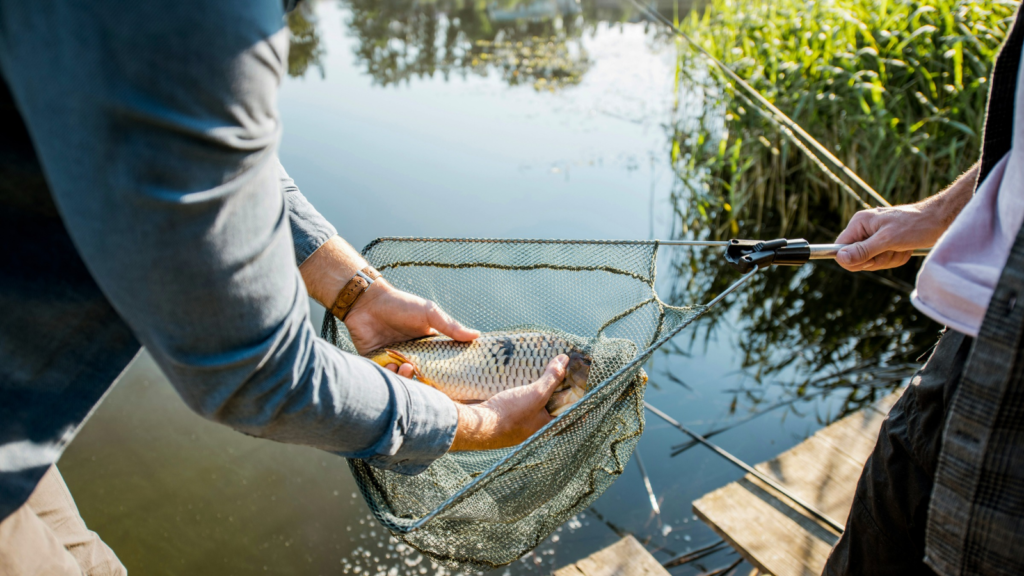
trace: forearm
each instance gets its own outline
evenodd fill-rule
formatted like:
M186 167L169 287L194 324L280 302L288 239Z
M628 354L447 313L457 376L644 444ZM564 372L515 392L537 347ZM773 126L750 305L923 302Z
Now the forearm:
M309 294L315 300L329 310L333 305L340 291L353 276L367 265L365 259L347 242L339 236L335 235L326 242L299 266L299 270Z
M945 231L970 200L974 191L980 166L979 161L944 190L914 205L923 213L929 215L937 228L941 230L940 234Z
M491 432L497 427L497 415L491 410L477 408L457 403L453 403L457 410L457 429L450 450L454 451L475 450L492 448L492 446L480 446L480 438L492 436Z

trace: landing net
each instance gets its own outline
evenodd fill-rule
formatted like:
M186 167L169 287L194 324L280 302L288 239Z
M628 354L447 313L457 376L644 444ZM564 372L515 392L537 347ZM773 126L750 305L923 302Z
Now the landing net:
M702 315L706 306L673 307L661 302L654 290L657 242L427 239L377 239L364 249L364 255L394 286L434 301L461 323L485 332L529 328L565 333L587 343L592 362L588 383L593 387L580 402L519 446L509 449L445 454L418 476L408 476L371 467L361 460L349 460L355 479L374 516L396 536L434 560L452 567L490 569L512 562L541 543L552 532L599 497L623 471L644 428L642 365L658 347ZM349 352L355 352L342 323L329 315L324 324L324 337Z

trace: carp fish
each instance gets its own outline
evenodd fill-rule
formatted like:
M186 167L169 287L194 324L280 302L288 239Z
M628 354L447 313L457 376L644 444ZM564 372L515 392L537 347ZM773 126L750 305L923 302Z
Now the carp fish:
M422 383L434 387L455 401L470 403L484 401L503 391L533 383L540 378L549 362L561 353L569 357L565 378L545 407L552 416L560 415L586 394L592 361L582 345L572 342L569 337L538 331L486 332L472 342L458 342L444 336L432 336L401 343L368 353L367 358L382 366L407 363L413 365L415 378Z

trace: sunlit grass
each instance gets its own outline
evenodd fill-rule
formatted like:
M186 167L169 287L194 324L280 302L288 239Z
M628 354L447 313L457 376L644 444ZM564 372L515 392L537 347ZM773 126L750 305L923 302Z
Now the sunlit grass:
M775 0L711 0L707 8L693 13L681 23L687 32L804 128L893 204L911 202L937 192L978 160L991 70L1017 5L1013 2L857 0ZM668 153L677 176L672 195L674 236L712 239L802 237L814 242L832 242L861 205L831 180L705 58L680 41L676 115L669 123ZM744 336L737 344L753 382L767 381L791 369L804 377L797 394L811 394L819 377L870 363L884 369L912 364L934 343L937 327L907 302L916 271L910 266L882 273L848 274L833 263L820 262L800 268L773 268L753 278L730 307L710 311L692 336L710 338L719 322L732 322L725 309L740 317ZM704 249L673 251L670 263L678 278L667 298L678 305L709 301L738 278L718 252ZM863 374L851 386L851 397L873 399L900 379L887 378L878 390Z
M695 11L683 23L688 33L813 135L893 204L915 201L937 192L978 159L991 67L1018 3L1009 0L967 1L828 0L813 2L798 0L714 0L702 11ZM759 219L767 204L782 212L782 221L807 223L808 204L827 202L842 221L860 207L845 194L722 81L714 113L725 116L724 125L695 131L693 122L680 126L673 143L672 157L681 173L703 168L710 179L698 187L691 223L700 227L700 221L723 233L736 233L738 219ZM679 49L684 70L704 66L693 49L683 44ZM707 117L697 123L716 124Z

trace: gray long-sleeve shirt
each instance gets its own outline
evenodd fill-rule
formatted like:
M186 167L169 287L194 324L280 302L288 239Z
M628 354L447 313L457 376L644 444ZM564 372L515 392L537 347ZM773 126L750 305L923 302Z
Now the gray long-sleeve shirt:
M30 3L0 0L0 122L12 128L0 140L0 393L0 520L22 504L48 466L56 459L116 377L144 344L188 405L202 415L252 435L311 446L407 473L418 473L449 448L457 420L454 405L437 391L391 374L365 359L345 354L318 338L309 320L308 297L296 266L336 232L300 194L276 158L281 131L275 96L286 67L288 44L280 0L169 0Z

